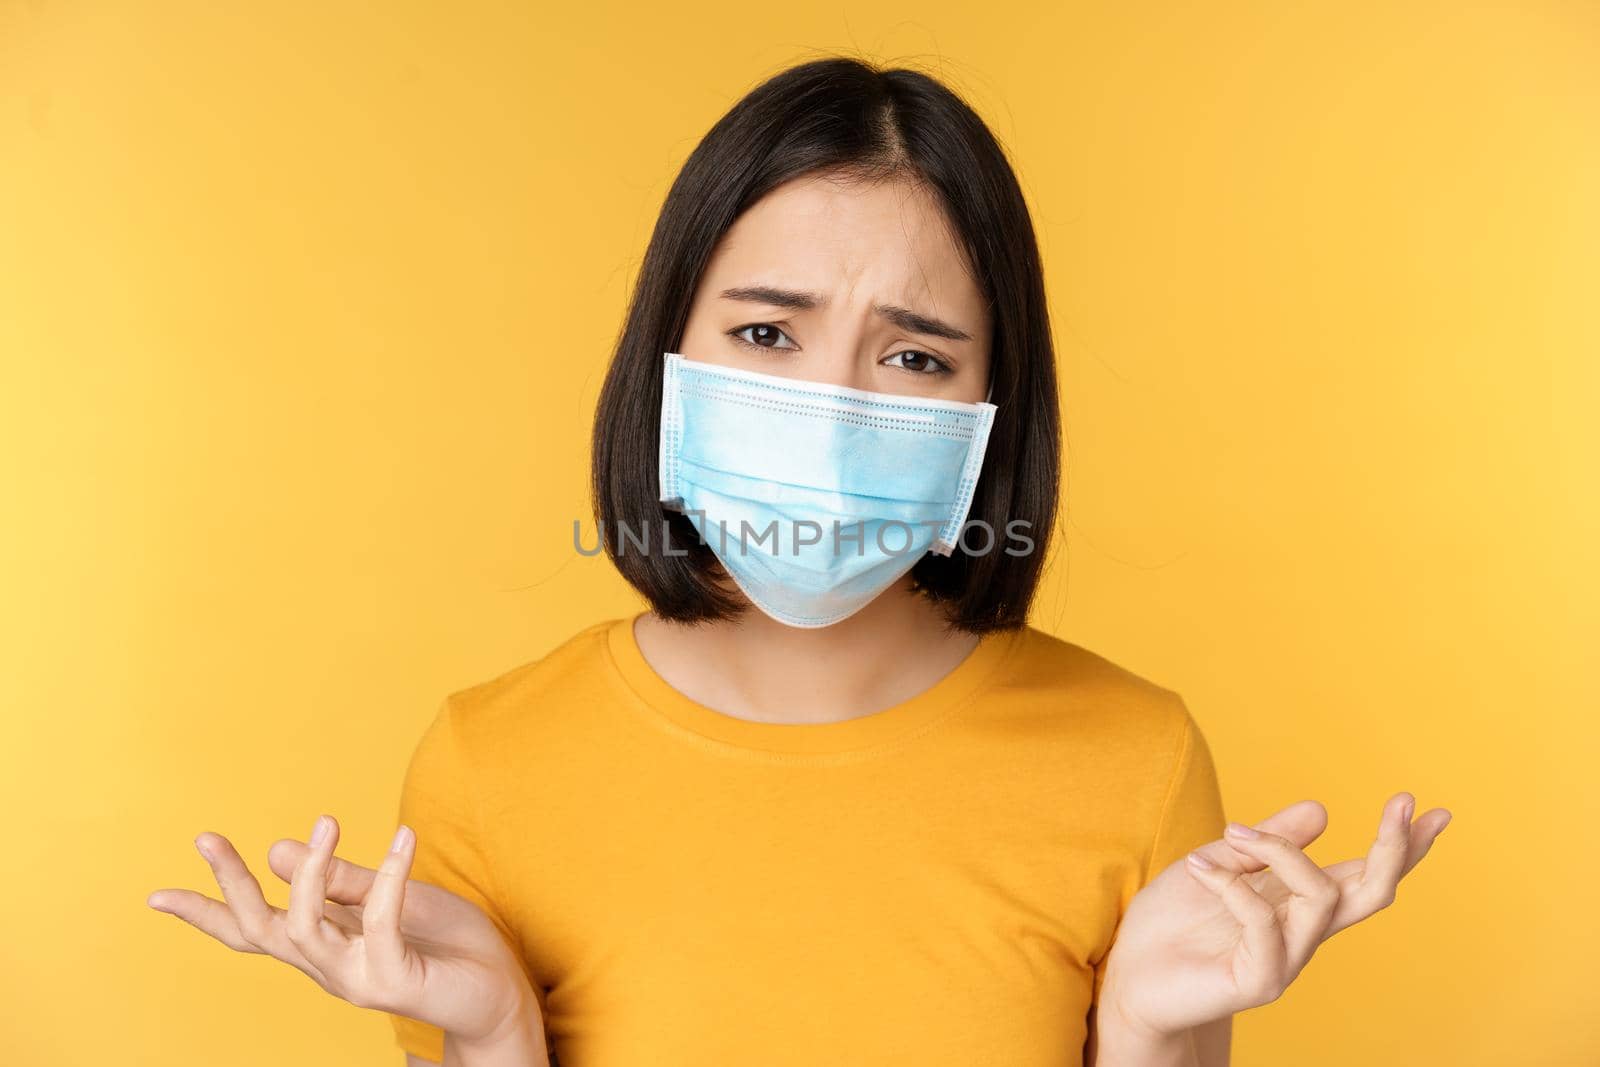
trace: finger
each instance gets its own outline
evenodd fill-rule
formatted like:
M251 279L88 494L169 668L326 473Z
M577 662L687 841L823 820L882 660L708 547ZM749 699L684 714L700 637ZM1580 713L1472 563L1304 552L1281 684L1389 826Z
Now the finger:
M330 860L326 876L327 899L349 905L361 904L370 889L376 874L374 870L335 856ZM277 840L270 848L268 855L268 866L284 883L290 883L309 849L307 843L291 838Z
M1443 808L1430 808L1413 822L1406 843L1406 860L1399 877L1405 878L1427 854L1440 834L1450 822L1450 810ZM1353 889L1362 883L1366 870L1367 859L1348 859L1325 868L1329 877L1341 884L1341 888ZM1328 929L1328 937L1355 923L1371 916L1378 908L1364 913L1354 907L1341 907L1336 911Z
M174 915L236 951L259 954L265 951L248 941L241 935L233 913L225 903L187 889L168 888L155 891L147 897L147 904L156 910Z
M1243 874L1212 864L1197 851L1190 853L1185 865L1192 877L1218 895L1224 905L1241 927L1241 952L1235 953L1232 969L1234 982L1241 995L1250 1001L1250 1006L1258 1006L1279 997L1288 980L1288 950L1275 908L1252 888Z
M334 925L324 921L326 874L328 863L338 838L338 825L330 816L320 815L313 826L311 846L291 881L286 921L287 936L306 957L325 974L337 974L349 939Z
M1435 808L1412 820L1405 873L1409 873L1430 850L1435 839L1451 821L1452 815L1447 809ZM1341 881L1363 872L1367 862L1365 858L1353 858L1325 867L1326 872L1336 880Z
M1393 901L1411 844L1411 822L1415 801L1409 793L1399 793L1387 800L1381 816L1378 833L1365 858L1360 873L1341 882L1343 897L1336 916L1341 928L1368 917Z
M287 937L283 911L267 904L259 884L230 841L222 835L204 831L195 840L197 849L210 865L232 916L239 936L260 951L295 967L321 983L322 974Z
M1322 834L1328 825L1327 809L1317 800L1307 799L1290 805L1251 825L1260 831L1280 836L1303 849ZM1205 857L1224 869L1240 872L1252 872L1264 869L1266 863L1234 850L1220 838L1197 848Z
M1284 838L1233 822L1226 828L1225 837L1233 848L1268 865L1277 877L1290 892L1282 921L1290 976L1298 974L1324 939L1325 932L1341 898L1340 886L1302 850Z
M362 931L362 910L360 906L347 906L330 901L324 903L324 915L327 920L333 923L347 934L352 935L359 935Z
M362 933L362 905L354 903L366 896L366 887L374 874L368 868L334 856L328 864L328 898L321 911L329 921L350 934ZM304 841L297 841L292 837L281 837L267 848L267 869L289 884L294 877L294 871L310 849ZM366 875L362 879L351 875Z
M364 942L368 963L374 974L396 981L403 973L406 957L406 946L399 927L405 890L415 848L415 833L403 823L397 830L389 852L380 863L372 889L368 894L362 915Z
M289 960L302 956L282 937L277 910L266 902L259 884L229 840L220 834L202 832L195 840L197 849L210 865L228 908L233 915L240 935L248 942L264 952Z
M1410 842L1407 859L1402 872L1402 878L1418 865L1430 850L1435 840L1451 821L1452 813L1446 809L1436 808L1428 811L1414 821L1410 828Z

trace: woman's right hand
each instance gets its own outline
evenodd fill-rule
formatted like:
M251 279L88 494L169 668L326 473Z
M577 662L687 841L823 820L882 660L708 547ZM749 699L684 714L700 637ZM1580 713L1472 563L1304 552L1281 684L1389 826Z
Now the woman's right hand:
M209 831L196 837L196 847L212 868L225 903L187 889L166 888L149 894L149 906L173 914L239 952L268 954L301 970L327 991L355 1005L408 1016L441 1028L460 1046L491 1048L538 1023L538 1003L517 958L488 916L473 903L431 883L407 880L417 846L414 831L403 825L376 871L333 857L340 830L334 818L320 816L309 844L283 838L269 849L269 867L290 884L288 909L269 906L256 879L227 839Z

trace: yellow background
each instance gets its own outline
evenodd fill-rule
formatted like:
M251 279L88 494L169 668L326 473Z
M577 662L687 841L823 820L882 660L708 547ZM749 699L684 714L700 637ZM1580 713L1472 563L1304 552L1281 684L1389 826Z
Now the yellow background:
M656 210L678 166L709 125L763 76L832 50L912 61L966 92L1013 153L1040 230L1060 352L1069 459L1064 551L1055 556L1035 622L1183 692L1215 749L1230 815L1249 821L1305 796L1328 804L1332 827L1310 851L1325 863L1364 852L1385 797L1404 788L1456 818L1390 910L1330 941L1282 1000L1238 1019L1235 1064L1579 1064L1600 1061L1595 994L1596 673L1600 318L1600 9L1591 3L889 4L76 4L0 2L0 461L4 466L0 807L5 814L0 1010L8 1058L25 1064L396 1064L386 1019L338 1002L285 964L232 952L143 903L154 887L215 888L190 841L203 828L231 836L281 903L264 849L330 811L343 822L346 855L372 863L389 841L404 761L442 695L539 655L583 625L639 605L604 561L574 554L571 520L585 515L586 434L599 383Z

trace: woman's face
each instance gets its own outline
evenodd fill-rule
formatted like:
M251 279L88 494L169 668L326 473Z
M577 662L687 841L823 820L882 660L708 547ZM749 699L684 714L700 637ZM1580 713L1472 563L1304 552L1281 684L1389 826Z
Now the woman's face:
M693 360L865 390L971 402L983 401L988 390L990 322L986 304L938 203L923 187L902 181L868 184L814 176L796 179L772 191L745 212L722 238L701 278L678 352Z

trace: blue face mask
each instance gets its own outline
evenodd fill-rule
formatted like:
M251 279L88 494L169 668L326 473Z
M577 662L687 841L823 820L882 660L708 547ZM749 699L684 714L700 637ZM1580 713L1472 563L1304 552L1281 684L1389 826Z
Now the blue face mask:
M996 406L883 394L711 365L667 352L660 429L661 502L686 514L742 592L762 611L782 624L811 628L831 625L857 612L930 552L948 556L959 541L975 488Z

